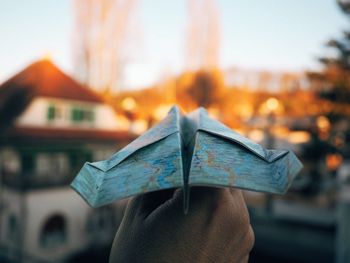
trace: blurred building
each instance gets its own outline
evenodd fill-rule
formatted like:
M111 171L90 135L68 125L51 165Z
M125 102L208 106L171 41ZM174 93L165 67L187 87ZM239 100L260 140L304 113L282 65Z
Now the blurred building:
M310 86L309 80L305 74L300 72L267 71L259 70L254 70L231 67L224 72L226 83L226 85L230 87L247 88L251 90L258 91L281 92L288 92L298 90L307 90Z
M118 123L118 119L112 107L92 91L82 86L65 74L49 61L43 60L31 65L4 83L0 87L0 219L0 256L13 260L9 262L56 262L67 261L72 254L83 251L92 246L110 245L121 216L118 205L108 206L98 209L92 209L68 186L85 161L93 161L107 158L119 148L128 143L133 138Z

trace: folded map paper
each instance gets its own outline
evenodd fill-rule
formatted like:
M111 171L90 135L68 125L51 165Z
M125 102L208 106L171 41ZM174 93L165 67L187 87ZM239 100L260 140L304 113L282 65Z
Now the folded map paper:
M282 194L286 192L294 178L301 169L302 165L293 152L286 150L269 150L235 132L220 122L209 117L205 109L200 108L186 115L182 114L175 105L169 112L165 119L106 160L97 162L86 162L71 185L92 207L100 206L135 195L160 190L172 188L183 188L184 198L184 210L188 209L189 191L190 186L233 187L255 191Z

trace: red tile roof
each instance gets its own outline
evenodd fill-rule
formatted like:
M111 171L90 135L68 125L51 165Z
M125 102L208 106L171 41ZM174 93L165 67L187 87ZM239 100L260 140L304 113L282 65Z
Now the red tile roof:
M55 66L52 62L46 60L42 60L32 64L5 82L0 87L0 134L11 125L15 118L21 114L29 104L33 98L40 96L76 100L90 102L103 103L103 99L91 90L78 83Z
M11 78L0 86L0 89L15 87L23 87L27 89L32 89L32 90L36 96L41 96L76 100L92 102L103 102L102 98L91 90L85 87L77 82L69 76L61 71L59 68L50 61L46 60L41 60L32 64Z

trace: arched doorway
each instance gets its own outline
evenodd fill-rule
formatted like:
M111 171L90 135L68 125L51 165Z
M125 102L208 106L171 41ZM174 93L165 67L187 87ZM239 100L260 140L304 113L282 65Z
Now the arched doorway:
M55 215L50 216L44 223L41 229L39 240L40 246L46 248L51 248L59 246L64 244L67 240L67 231L66 220L62 215L58 214L53 214Z

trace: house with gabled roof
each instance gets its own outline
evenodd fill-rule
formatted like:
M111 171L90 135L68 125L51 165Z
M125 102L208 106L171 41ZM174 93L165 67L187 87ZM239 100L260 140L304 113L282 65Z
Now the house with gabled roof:
M42 60L32 64L5 82L0 87L0 232L0 253L17 262L56 262L66 261L71 255L92 245L109 244L114 235L120 215L118 211L118 204L94 210L87 206L81 198L70 188L69 184L85 161L94 161L105 159L134 138L120 122L116 113L100 96L77 82L48 60Z

